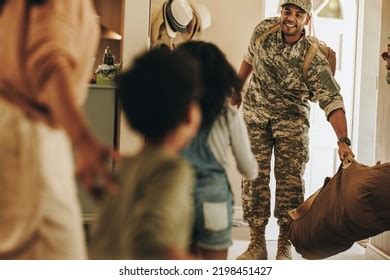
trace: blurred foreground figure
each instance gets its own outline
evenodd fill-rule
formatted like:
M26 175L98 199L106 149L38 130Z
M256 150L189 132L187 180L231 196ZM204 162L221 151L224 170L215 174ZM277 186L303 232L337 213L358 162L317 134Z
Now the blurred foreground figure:
M21 0L1 0L0 5L0 40L2 45L0 51L0 143L0 259L84 259L86 255L80 209L77 197L73 163L72 146L75 155L77 174L86 187L90 189L98 180L102 184L110 182L104 163L112 151L102 145L92 136L80 111L80 106L85 99L90 66L98 41L98 29L97 18L90 0L49 0L43 1Z

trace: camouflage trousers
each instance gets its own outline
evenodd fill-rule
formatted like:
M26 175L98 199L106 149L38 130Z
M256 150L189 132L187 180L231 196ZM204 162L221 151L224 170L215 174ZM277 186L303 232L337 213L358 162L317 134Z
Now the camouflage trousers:
M270 186L271 159L272 151L274 154L275 161L274 168L274 173L276 182L274 215L278 220L278 226L284 226L288 221L288 211L295 208L303 202L304 196L304 181L303 176L306 164L308 160L308 132L309 126L306 120L284 120L272 118L265 116L254 115L250 112L245 112L244 106L244 115L251 143L252 150L255 155L259 165L259 172L258 177L254 180L244 180L242 183L242 202L244 215L244 219L253 227L259 226L267 223L270 216L270 201L271 197Z

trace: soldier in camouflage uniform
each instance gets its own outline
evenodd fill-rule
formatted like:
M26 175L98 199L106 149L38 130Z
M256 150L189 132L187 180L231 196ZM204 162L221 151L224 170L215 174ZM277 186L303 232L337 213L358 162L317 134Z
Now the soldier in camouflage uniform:
M308 158L308 138L310 101L319 102L340 141L339 146L339 158L354 154L343 139L347 139L347 127L343 102L339 87L332 74L327 60L320 51L316 53L308 70L306 80L303 76L303 61L310 45L305 35L304 26L308 23L312 6L310 0L283 0L281 17L267 19L258 24L253 33L248 49L241 66L239 75L245 81L252 72L252 75L244 103L244 115L251 140L252 148L259 165L259 176L253 181L244 181L242 185L242 200L245 220L249 223L251 232L251 241L247 250L236 259L268 259L265 243L265 227L270 216L270 165L272 150L275 157L276 201L274 215L278 220L279 230L278 247L276 259L291 259L291 244L287 237L288 211L295 208L303 201L304 185L303 175ZM258 38L278 22L280 22L280 28L259 42ZM236 96L232 103L239 106L241 102L241 96Z

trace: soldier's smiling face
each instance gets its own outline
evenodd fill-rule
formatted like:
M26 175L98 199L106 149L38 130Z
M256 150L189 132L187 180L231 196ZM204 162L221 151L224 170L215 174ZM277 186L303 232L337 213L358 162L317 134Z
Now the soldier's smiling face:
M307 25L310 19L310 17L304 10L297 6L293 4L287 4L282 7L281 14L281 19L282 31L285 37L286 36L300 36L298 37L299 39L305 25Z

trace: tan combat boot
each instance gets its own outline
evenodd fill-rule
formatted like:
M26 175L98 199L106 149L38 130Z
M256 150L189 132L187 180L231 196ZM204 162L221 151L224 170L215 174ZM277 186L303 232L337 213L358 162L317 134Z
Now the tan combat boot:
M291 260L292 258L291 243L288 238L287 231L287 227L280 227L279 231L278 244L277 252L276 256L276 260Z
M264 226L256 227L250 227L250 232L251 238L250 243L246 251L237 257L236 260L266 260L267 258L267 253L265 237L265 224Z

